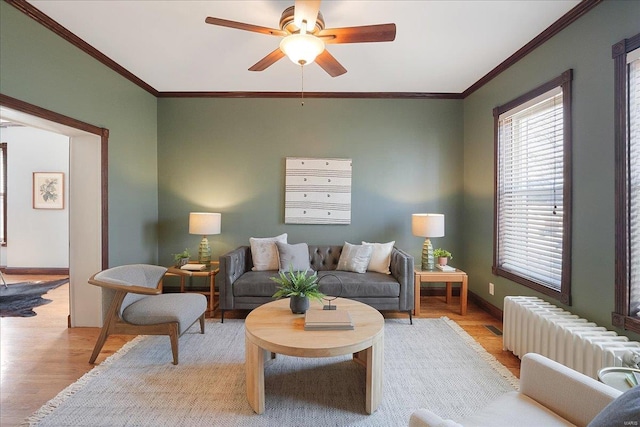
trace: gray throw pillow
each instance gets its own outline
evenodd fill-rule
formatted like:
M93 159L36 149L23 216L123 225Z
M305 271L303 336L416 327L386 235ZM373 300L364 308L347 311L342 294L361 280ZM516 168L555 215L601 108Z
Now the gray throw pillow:
M625 392L606 406L588 425L587 427L639 426L640 424L640 386L635 386Z
M355 245L345 242L336 270L347 271L361 273L365 273L369 264L374 246L368 245Z
M279 256L279 271L288 271L292 268L295 271L308 271L310 268L308 245L306 243L290 244L280 242L276 242Z

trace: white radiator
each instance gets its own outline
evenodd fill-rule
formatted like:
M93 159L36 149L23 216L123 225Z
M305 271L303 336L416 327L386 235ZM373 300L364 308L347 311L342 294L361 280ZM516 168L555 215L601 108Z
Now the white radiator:
M503 348L512 352L520 358L528 352L538 353L596 379L599 368L612 366L622 366L622 356L627 350L640 351L640 343L629 341L627 337L620 336L615 333L577 316L536 297L509 296L504 299L503 326Z

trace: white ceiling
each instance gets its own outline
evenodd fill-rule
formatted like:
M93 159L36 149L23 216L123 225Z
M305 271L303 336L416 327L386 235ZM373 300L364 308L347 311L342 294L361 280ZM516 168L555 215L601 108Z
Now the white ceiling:
M580 2L578 0L444 1L323 0L321 8L327 28L387 23L397 24L396 41L383 43L327 45L330 52L349 72L333 79L314 63L304 68L304 92L372 92L461 93L531 40ZM248 68L278 46L281 38L206 24L204 19L209 16L277 28L282 11L293 4L293 0L190 1L182 0L31 0L30 3L158 91L163 92L217 91L298 92L301 86L301 68L285 58L261 72L249 72Z

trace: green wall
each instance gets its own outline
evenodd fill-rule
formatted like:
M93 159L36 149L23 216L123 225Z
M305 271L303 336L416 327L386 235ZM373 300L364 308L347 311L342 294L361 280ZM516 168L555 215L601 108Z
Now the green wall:
M156 98L103 65L3 1L0 4L0 93L93 125L109 129L109 257L111 265L139 262L156 262L157 258L157 122L157 103Z
M240 245L247 245L250 237L265 237L287 232L291 243L331 244L358 243L363 240L378 242L396 240L396 245L419 257L424 239L411 235L411 214L419 212L440 212L446 214L446 237L433 240L435 245L448 247L455 255L462 250L461 218L462 188L462 100L401 100L307 99L302 107L299 99L174 99L160 98L158 102L159 215L159 254L161 262L172 262L171 254L188 247L195 255L201 237L188 235L188 215L190 211L222 212L222 233L209 238L214 258ZM353 160L351 225L284 225L284 182L286 157L318 157L349 158Z
M493 109L569 69L574 68L573 122L574 126L573 305L565 308L609 328L614 298L614 226L613 65L611 45L638 32L640 2L610 0L604 2L463 101L459 100L307 99L303 108L298 99L215 99L155 98L5 3L0 1L0 92L44 108L109 130L109 214L110 264L115 265L133 262L171 263L171 254L187 247L195 253L200 237L188 235L188 212L201 210L222 212L222 234L211 237L214 257L247 242L249 237L289 233L289 242L330 243L394 240L419 260L422 239L411 235L410 218L414 212L443 212L446 216L446 237L434 239L434 245L449 248L456 256L454 264L469 272L471 290L499 308L505 295L537 295L531 290L491 274L493 215ZM289 156L353 158L352 225L284 225L284 159ZM496 283L496 296L488 295L489 281Z
M640 20L640 1L605 1L580 19L466 99L464 103L464 244L466 248L464 267L469 274L469 289L497 307L502 307L502 299L508 295L541 295L513 282L492 275L493 189L493 124L492 109L559 75L568 68L574 69L573 92L573 169L572 307L564 307L572 312L611 329L611 313L614 308L614 64L611 56L611 45L638 33ZM494 297L488 294L488 281L496 284ZM640 339L638 335L617 330L634 339Z

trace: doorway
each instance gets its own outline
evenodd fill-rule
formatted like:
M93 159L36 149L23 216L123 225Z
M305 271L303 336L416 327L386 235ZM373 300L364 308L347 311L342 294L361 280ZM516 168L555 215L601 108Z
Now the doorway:
M2 95L0 99L0 118L27 126L46 130L69 137L69 192L68 196L69 220L69 310L70 316L69 323L70 327L87 326L102 326L101 292L99 288L87 285L87 278L96 272L108 267L107 175L107 153L108 129L95 127L21 101Z

